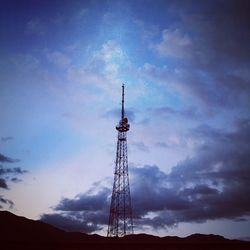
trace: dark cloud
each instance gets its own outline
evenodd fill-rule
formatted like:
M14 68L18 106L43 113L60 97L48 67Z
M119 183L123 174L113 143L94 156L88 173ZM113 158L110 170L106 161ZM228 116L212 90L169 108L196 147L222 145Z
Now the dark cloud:
M19 162L19 160L15 159L13 159L4 155L0 153L0 162L4 162L9 163Z
M3 208L2 204L10 206L9 207L9 208L13 208L14 207L14 203L10 200L5 198L1 195L0 196L0 208Z
M225 132L206 126L201 126L191 131L193 136L202 138L203 143L198 148L194 156L186 159L172 168L171 172L167 174L160 170L158 166L150 166L138 167L130 166L130 177L133 212L136 227L142 228L148 226L155 228L163 228L174 226L181 222L204 222L208 220L221 219L232 219L236 221L246 220L246 217L250 215L250 201L247 196L250 191L250 147L249 143L250 139L250 120L243 120L238 123L236 130L229 132ZM46 218L47 222L57 225L67 220L69 224L69 231L72 227L71 223L76 223L76 228L80 220L82 226L81 231L86 232L91 232L106 226L108 219L108 211L110 203L111 188L104 187L101 182L96 184L94 189L84 194L81 194L72 199L62 199L60 203L55 207L55 214L42 216L42 219ZM64 230L68 224L65 222Z
M14 177L10 179L12 180L10 181L17 183L22 181L22 180L16 177Z
M215 62L219 65L220 62L235 63L249 62L249 57L250 49L248 45L250 38L250 18L248 14L248 10L250 7L249 1L245 0L238 1L231 0L227 1L217 1L216 4L210 2L209 11L203 4L203 8L200 13L195 16L194 13L182 13L183 22L186 23L185 27L192 31L198 31L203 37L200 36L198 41L203 42L199 46L199 51L197 51L197 57L201 63L206 61L202 60L202 51L207 52L206 49L214 53L210 54L206 53L205 55L209 62ZM210 65L214 67L216 65Z
M207 185L212 193L205 195L192 194L188 196L191 200L194 208L183 211L179 216L183 220L203 220L221 218L237 218L245 215L249 215L250 211L250 203L245 194L250 191L249 187L250 181L247 177L250 173L250 168L249 164L250 160L249 144L250 134L250 125L249 120L241 123L236 131L228 133L209 129L207 134L207 129L203 127L193 131L194 135L204 135L208 138L197 151L195 157L190 158L174 167L168 177L176 188L180 189L184 186L191 185L194 192L198 184ZM179 193L182 194L188 191L184 189Z
M250 6L250 2L246 0L238 1L228 0L230 1L209 1L197 3L197 1L187 1L184 3L177 0L172 6L172 10L180 20L162 29L162 39L152 47L162 56L171 60L174 66L170 67L168 65L159 68L152 65L146 64L145 71L148 76L156 82L164 82L168 87L176 90L189 101L191 96L196 103L198 108L201 104L208 109L219 108L239 109L248 111L250 106L250 76L249 72L250 60L250 18L248 12Z
M250 181L248 177L250 174L250 149L249 145L250 133L250 120L240 121L237 128L232 132L225 132L213 129L207 126L200 127L192 131L193 136L203 137L203 143L198 149L193 157L188 158L172 168L172 171L168 174L162 173L157 166L144 166L144 168L131 168L132 178L131 180L134 210L137 215L139 224L142 225L150 225L157 228L161 223L168 227L180 222L203 222L209 220L227 218L238 220L245 219L244 217L250 215L250 202L247 196L250 190ZM147 218L148 212L155 212L155 218Z
M111 189L101 186L101 183L95 183L93 188L92 188L87 192L83 194L78 194L75 198L71 199L63 198L59 203L54 209L57 212L53 214L45 214L41 216L41 220L45 222L49 223L63 229L67 231L78 231L88 233L90 233L100 229L107 223L108 218L109 200L111 192Z
M7 189L8 189L8 186L5 179L1 178L0 179L0 188Z
M131 168L132 177L131 179L132 199L133 203L134 213L136 217L141 218L149 212L155 212L163 210L181 210L191 205L187 201L180 196L178 196L178 191L169 186L167 175L163 172L156 166L145 166L142 168Z
M8 182L9 180L16 183L21 181L21 179L17 178L16 175L21 175L26 173L29 171L23 169L19 167L6 167L2 165L0 165L0 189L9 189ZM15 160L6 156L2 154L0 154L0 162L3 164L14 164L17 162L19 162L19 160ZM9 207L9 208L13 208L14 204L13 201L9 200L2 196L0 196L0 208L2 208L6 205L10 206Z
M100 210L105 206L107 205L107 197L110 193L110 190L107 188L102 188L98 193L94 194L89 193L77 195L74 199L68 199L66 198L61 200L59 204L55 207L55 210L68 211L93 211Z
M9 168L5 168L1 166L0 167L0 177L1 175L10 174L24 174L28 172L27 170L24 170L19 167Z

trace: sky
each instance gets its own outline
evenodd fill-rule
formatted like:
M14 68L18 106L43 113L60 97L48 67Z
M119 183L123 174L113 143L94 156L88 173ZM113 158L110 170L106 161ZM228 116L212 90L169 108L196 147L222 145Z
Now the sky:
M169 235L186 236L194 233L219 234L228 238L250 239L250 114L250 34L249 1L239 0L211 0L207 1L175 0L88 0L84 1L56 0L1 0L0 21L0 208L31 219L39 219L68 231L77 231L106 235L113 177L117 134L115 127L119 121L121 105L121 84L125 83L125 112L129 119L128 146L129 174L135 233L147 233L162 236Z

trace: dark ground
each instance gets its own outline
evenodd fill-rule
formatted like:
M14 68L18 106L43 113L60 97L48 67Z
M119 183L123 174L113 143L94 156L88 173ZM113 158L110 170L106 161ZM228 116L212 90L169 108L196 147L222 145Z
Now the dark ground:
M5 250L20 249L35 250L49 249L72 250L85 249L89 250L96 249L143 249L147 250L151 249L184 250L192 249L197 250L250 250L250 242L235 240L229 240L217 235L209 235L195 234L185 238L173 237L158 237L150 235L141 234L137 235L131 235L121 238L109 238L96 235L89 235L81 233L69 233L42 222L30 220L26 218L17 216L7 211L0 211L0 249Z

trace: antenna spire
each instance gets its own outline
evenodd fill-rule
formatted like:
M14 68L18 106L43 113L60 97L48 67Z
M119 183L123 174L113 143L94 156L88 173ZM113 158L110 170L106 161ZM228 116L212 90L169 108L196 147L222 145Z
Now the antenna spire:
M124 118L124 84L122 84L122 121Z

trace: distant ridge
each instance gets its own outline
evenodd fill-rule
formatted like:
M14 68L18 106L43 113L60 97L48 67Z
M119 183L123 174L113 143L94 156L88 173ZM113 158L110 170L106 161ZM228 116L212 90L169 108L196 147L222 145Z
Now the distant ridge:
M23 241L36 240L51 240L55 238L53 237L59 237L65 234L65 232L59 229L45 223L41 221L36 221L25 218L26 217L17 216L7 211L1 211L0 214L0 221L1 225L0 230L0 234L1 240L6 240L4 241L10 240L19 241L19 240Z
M160 237L151 235L143 234L128 235L122 238L109 238L98 235L90 235L82 233L73 233L67 232L40 221L31 220L24 217L18 216L6 211L0 211L0 243L1 249L7 250L18 249L30 249L34 250L47 249L57 249L64 250L68 249L72 250L81 249L131 249L167 249L171 250L190 249L203 250L210 249L221 250L225 249L240 250L250 250L250 242L246 242L237 240L230 240L218 235L212 235L194 234L184 238L173 236Z

